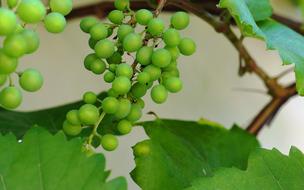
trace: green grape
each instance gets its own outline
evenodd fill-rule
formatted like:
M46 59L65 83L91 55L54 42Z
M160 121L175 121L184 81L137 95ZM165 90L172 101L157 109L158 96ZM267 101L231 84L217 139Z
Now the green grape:
M130 133L132 129L132 125L130 121L126 120L121 120L117 125L117 129L120 134L125 135Z
M84 65L87 70L91 71L91 65L95 60L99 59L95 53L90 53L92 54L87 55L84 60Z
M164 80L164 85L165 87L169 92L176 93L182 90L183 85L181 80L177 77L170 77Z
M87 18L83 18L80 23L80 27L82 31L86 33L90 33L91 28L99 22L97 18L93 17L85 17Z
M108 134L104 135L101 139L101 144L104 149L108 151L112 151L116 149L118 146L118 141L117 137L111 134Z
M112 72L106 72L104 75L104 81L108 83L109 83L113 82L115 78L115 74Z
M173 47L165 46L165 49L169 51L171 55L172 59L173 60L177 60L178 59L180 55L180 51L179 51L178 47Z
M116 76L124 76L128 78L131 78L133 74L133 70L131 66L127 64L119 64L116 69Z
M135 33L131 33L129 34L124 38L123 43L123 47L125 51L130 52L134 52L140 49L141 48L143 44L141 35Z
M108 16L108 18L112 23L117 24L121 24L123 22L124 16L123 12L118 10L114 10L110 12Z
M195 54L196 49L196 45L194 41L192 39L188 38L183 38L180 43L178 47L180 51L183 55L189 56L193 54L194 52Z
M106 69L106 64L103 60L99 59L95 59L92 63L91 62L90 69L93 73L98 75L104 73Z
M66 115L66 119L70 124L75 125L81 125L81 122L79 118L79 111L77 110L70 110Z
M170 28L164 32L163 35L163 39L166 45L171 47L178 46L181 40L181 37L178 31L172 28Z
M113 28L108 26L108 36L106 37L110 37L113 33Z
M117 112L115 113L115 117L119 119L125 118L130 112L131 108L131 102L127 99L123 98L119 100L119 106Z
M147 92L147 88L145 84L135 83L131 88L131 92L132 94L135 98L139 98L143 97L146 93Z
M151 150L149 143L149 141L144 141L142 142L141 142L137 144L136 145L133 149L133 150L135 157L141 157L148 156L150 154Z
M179 77L180 76L179 71L177 68L169 71L166 71L162 73L162 79L164 80L171 77Z
M136 56L136 60L142 65L147 65L151 63L152 53L153 55L153 48L151 47L145 46L141 48L137 51Z
M72 10L73 6L73 4L72 0L50 0L50 4L49 4L52 11L52 12L56 12L60 13L65 16L65 15L69 14Z
M107 59L107 62L110 64L120 64L122 61L122 56L119 52L115 52L112 56Z
M115 0L114 4L115 8L121 11L122 11L126 10L129 6L129 0Z
M109 64L109 71L113 72L114 74L116 72L117 66L116 64Z
M141 99L137 99L137 100L136 104L140 106L142 108L146 107L145 106L145 102Z
M24 29L21 33L21 34L24 38L26 42L27 46L26 54L30 54L35 52L39 47L40 43L40 40L38 35L37 32L33 31L34 30Z
M34 92L39 90L42 86L44 81L42 76L40 72L34 69L26 69L21 75L19 79L19 83L23 90L30 92Z
M180 30L184 29L189 25L190 21L189 15L187 13L180 11L178 12L176 12L171 18L171 25L176 29Z
M152 57L152 64L158 67L163 68L167 66L171 63L171 59L172 59L171 55L169 51L165 49L157 49L157 50L153 52Z
M152 19L148 24L148 28L147 29L149 33L153 36L160 36L163 32L165 28L165 24L164 23L161 19L157 18Z
M3 89L0 93L0 105L7 109L14 109L18 107L21 104L22 100L22 95L20 90L13 86L11 86Z
M126 119L131 122L135 122L139 120L142 116L142 109L140 105L136 104L132 104L130 112L127 117Z
M146 84L146 83L150 82L150 77L149 73L145 72L142 72L137 75L137 79L138 83L142 84Z
M76 125L72 124L67 121L64 121L63 125L63 129L64 133L70 136L76 136L80 134L82 130L82 129L81 125L77 124Z
M113 81L112 86L113 90L115 90L118 94L122 95L128 93L131 88L131 84L130 79L124 76L120 76L118 77Z
M110 88L107 93L109 97L113 97L117 98L119 95L116 91L111 88Z
M9 56L13 57L18 58L22 56L26 53L27 49L27 45L26 40L21 34L15 34L8 36L4 41L3 48L5 53Z
M97 45L98 40L94 40L94 39L90 37L88 43L90 48L94 50L96 43Z
M15 30L17 26L17 20L16 16L13 11L10 10L5 8L0 7L0 36L5 36L13 33Z
M134 28L129 25L123 24L124 25L120 25L117 32L117 35L120 41L123 41L125 37L129 34L134 32Z
M148 73L150 76L150 80L153 81L154 81L160 78L161 76L161 70L160 68L153 65L149 65L143 69L143 71Z
M176 61L172 61L167 67L163 68L162 67L162 71L170 71L178 69L177 66L177 62Z
M146 9L141 9L137 11L135 17L136 17L136 21L140 24L142 25L146 25L150 22L149 21L153 19L153 15L152 12Z
M112 114L116 113L119 107L119 102L116 98L112 97L109 97L105 98L102 102L102 108L104 112L108 114Z
M115 51L115 46L113 42L107 39L105 39L100 41L96 44L95 49L96 55L101 58L108 58L112 56Z
M19 0L7 0L7 4L10 9L12 9L16 7L18 3Z
M90 34L91 38L97 41L100 40L107 38L108 34L108 29L105 25L101 23L98 23L93 26L92 26L90 30Z
M97 100L97 95L93 92L90 91L86 92L83 96L83 101L87 104L95 104Z
M7 55L6 54L3 49L0 49L0 74L9 74L15 71L17 67L18 63L17 59L9 56Z
M21 0L21 1L17 9L17 13L20 19L26 23L37 23L43 20L46 14L46 9L44 5L41 1L35 0Z
M65 17L61 14L56 12L52 12L47 15L44 20L44 25L47 31L51 33L59 33L63 32L66 26L66 21Z
M163 85L157 85L153 87L151 91L151 97L154 102L158 104L164 103L167 99L168 95L168 93L166 89Z
M0 87L4 85L6 83L7 79L7 75L1 74L0 75Z
M79 118L82 124L87 125L93 125L98 121L99 117L99 111L97 107L93 105L89 104L84 104L86 105L81 106L78 113Z

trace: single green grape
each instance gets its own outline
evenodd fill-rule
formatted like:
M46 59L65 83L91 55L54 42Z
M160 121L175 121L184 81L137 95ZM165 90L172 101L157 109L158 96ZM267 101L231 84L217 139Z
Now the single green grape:
M183 38L180 43L178 47L180 51L183 55L189 56L195 53L196 49L196 45L194 41L192 39L188 38Z
M143 44L141 35L135 33L131 33L129 34L124 38L123 43L123 47L125 51L130 52L134 52L140 49L141 48Z
M112 56L115 51L115 46L113 42L107 39L105 39L100 41L96 44L95 49L96 55L101 58L108 58Z
M138 100L137 98L136 104L138 105L143 109L145 107L145 103L143 99L139 98Z
M106 72L104 75L104 81L108 83L109 83L113 82L115 78L115 74L113 72L109 71L110 72Z
M86 104L82 106L81 106L78 113L79 118L82 124L87 125L93 125L98 121L99 117L99 111L97 107L91 104Z
M90 16L90 17L83 18L80 23L80 27L82 31L86 33L90 33L91 28L99 22L97 18L93 17Z
M116 113L119 107L119 102L116 98L112 97L109 97L105 98L102 102L102 108L104 112L108 114L112 114Z
M125 94L129 92L131 88L131 83L130 79L124 76L120 76L118 77L114 80L112 84L112 88L119 94L121 95Z
M153 65L149 65L143 69L143 71L148 73L150 76L150 81L154 81L160 78L161 76L161 70L160 68Z
M23 90L30 92L35 92L42 88L43 82L44 82L43 77L40 72L35 69L26 69L21 75L19 79L19 83Z
M20 19L26 23L37 23L43 20L46 14L46 9L43 3L39 0L21 0L20 4L19 4L17 9L17 13Z
M98 40L94 40L94 39L90 37L88 41L89 47L94 50L96 43L97 45Z
M18 58L24 55L27 51L27 46L26 39L20 34L14 34L5 38L3 46L4 52L9 56L13 57Z
M17 26L17 20L16 16L13 11L10 10L5 8L0 7L0 36L5 36L13 33L15 30Z
M56 12L52 12L47 15L44 20L44 25L47 31L51 33L59 33L63 32L66 26L66 21L65 17L61 14Z
M95 53L90 53L92 54L87 55L84 60L84 65L87 70L91 71L91 65L95 60L99 59Z
M60 13L65 16L65 15L69 14L72 10L73 6L73 1L71 0L50 0L49 4L52 11L52 12L56 12Z
M153 19L153 15L152 12L146 9L141 9L137 11L135 15L136 19L136 20L140 25L144 25L144 26L148 24L150 20L151 21Z
M129 25L123 24L121 25L120 25L117 31L117 35L120 41L123 41L125 37L129 34L134 32L134 28Z
M135 147L133 149L134 155L137 157L141 157L148 156L150 154L151 150L149 143L149 141L144 141L142 142L141 142L135 145Z
M90 30L90 34L91 38L97 41L107 38L108 34L108 29L105 25L101 23L98 23L93 26L92 26Z
M171 77L179 77L180 75L179 71L176 67L176 69L168 70L170 71L165 71L163 72L161 78L162 76L163 81L164 80Z
M151 62L153 52L153 48L151 47L145 46L141 48L137 51L136 56L136 60L142 65L149 65Z
M119 10L114 10L110 12L108 16L108 18L112 23L117 24L121 24L123 22L124 16L123 12Z
M119 52L115 52L112 56L107 59L107 62L110 64L120 64L122 61L122 56Z
M12 9L16 7L18 3L19 0L7 0L7 4L10 9Z
M9 74L15 71L17 67L18 63L17 59L9 56L5 53L3 49L0 49L0 74Z
M169 92L176 93L182 90L183 85L181 80L177 77L170 77L164 80L164 85L165 87Z
M117 125L117 129L120 134L125 135L130 133L132 129L132 125L130 121L124 119L124 120L119 121Z
M168 95L168 91L166 89L163 85L157 85L153 87L151 91L151 97L154 102L158 104L164 103L167 99Z
M119 106L117 112L116 111L115 116L117 119L121 119L126 117L130 112L131 108L131 104L130 100L129 100L125 98L121 98L120 100L119 98Z
M65 120L63 124L63 129L64 133L70 136L76 136L80 134L82 130L82 129L81 125L76 124L78 125L76 125L72 124Z
M130 112L127 117L126 119L131 122L135 122L139 120L142 116L142 109L140 105L136 104L132 104Z
M95 104L97 100L97 96L94 92L90 91L89 91L85 93L84 93L83 97L83 101L87 104Z
M172 15L171 20L171 25L176 29L180 30L184 29L189 25L190 21L189 15L187 13L180 11Z
M24 38L26 42L27 46L26 54L30 54L36 52L40 45L40 40L37 32L33 31L34 30L24 29L21 33L21 34Z
M161 36L165 28L165 24L164 24L163 20L162 20L158 18L153 18L155 19L150 20L148 24L148 28L147 29L149 33L153 36Z
M4 85L6 83L7 79L7 75L3 74L0 74L0 87Z
M173 47L165 46L165 49L169 51L171 55L172 59L173 60L177 60L178 59L180 55L180 51L179 51L178 47Z
M162 37L166 45L171 47L178 46L181 40L181 37L179 33L176 29L170 28L168 29L164 32Z
M108 67L109 71L110 71L114 73L115 73L117 68L117 64L109 64L109 69Z
M171 62L167 67L163 68L162 69L163 73L165 71L170 71L178 69L178 66L176 61L171 61Z
M167 66L171 63L171 59L172 59L171 55L169 51L165 49L157 49L157 50L153 52L152 57L152 64L158 67L163 68Z
M129 0L115 0L114 4L115 8L121 11L122 11L126 10L129 6Z
M90 66L90 70L95 74L99 75L104 73L106 69L106 64L103 60L99 59L95 59L91 64Z
M18 107L21 104L22 100L22 95L20 90L13 86L11 86L3 89L0 93L0 105L7 109L14 109Z
M118 141L117 137L111 134L107 134L103 136L102 136L101 140L101 144L104 149L108 151L112 151L116 149L118 146Z
M135 83L131 88L131 92L132 94L135 98L139 98L143 97L146 93L147 92L147 88L145 84Z
M146 83L150 82L151 78L150 80L150 76L149 73L145 72L141 72L137 75L137 79L138 83L142 84L146 84Z
M125 64L119 64L116 69L116 76L124 76L128 78L131 78L133 74L133 70L131 66L127 64L123 63Z
M74 109L75 110L70 110L66 115L66 119L70 124L75 125L81 125L81 122L79 118L79 111Z
M109 97L113 97L117 98L119 95L114 89L110 88L107 93L107 94Z

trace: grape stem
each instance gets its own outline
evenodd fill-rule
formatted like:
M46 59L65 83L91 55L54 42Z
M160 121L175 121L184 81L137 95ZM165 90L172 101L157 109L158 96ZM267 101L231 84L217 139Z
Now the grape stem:
M101 135L97 132L99 131L97 131L100 124L104 117L105 117L106 113L104 112L102 112L98 120L95 125L94 124L93 130L89 137L88 136L87 145L89 149L92 145L93 138L96 136L100 138L101 138Z

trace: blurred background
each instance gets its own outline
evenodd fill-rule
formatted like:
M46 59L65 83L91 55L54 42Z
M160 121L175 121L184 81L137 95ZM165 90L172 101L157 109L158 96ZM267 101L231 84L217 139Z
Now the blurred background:
M220 123L229 128L235 123L245 127L270 99L266 94L266 90L261 81L254 75L245 74L241 79L238 75L238 53L226 38L215 32L207 23L192 15L190 27L181 33L185 36L189 36L197 42L197 53L191 57L182 57L179 61L181 76L184 82L184 88L182 92L177 94L171 94L166 103L162 105L156 105L150 99L149 95L145 98L146 102L145 112L153 111L162 118L172 118L188 120L196 120L204 118ZM45 78L44 88L36 93L24 93L24 100L20 110L33 110L56 106L81 99L83 92L90 90L96 92L107 90L109 86L104 82L102 76L94 75L83 68L83 60L86 55L91 52L88 45L88 35L81 32L79 25L80 19L70 20L65 32L59 35L54 35L46 32L42 25L38 28L41 38L41 46L38 52L22 59L19 69L32 67L40 70ZM303 137L304 131L304 98L294 97L288 102L278 114L271 126L265 127L258 137L263 147L270 148L274 147L287 154L290 146L295 145L304 151L304 141ZM106 153L107 161L107 168L112 170L111 178L120 175L127 176L134 167L133 157L131 147L147 137L141 127L136 127L130 135L120 138L120 145L117 151ZM266 51L264 42L253 39L246 39L245 43L248 48L259 64L273 76L293 66L283 66L277 52L273 51ZM271 0L275 13L300 21L302 17L299 10L289 0ZM76 7L98 2L97 0L74 0ZM293 72L284 78L282 82L287 84L295 80ZM129 189L135 190L139 189L128 176ZM164 13L160 16L169 24L170 13ZM258 93L239 89L257 89ZM145 115L144 120L154 119L153 116Z

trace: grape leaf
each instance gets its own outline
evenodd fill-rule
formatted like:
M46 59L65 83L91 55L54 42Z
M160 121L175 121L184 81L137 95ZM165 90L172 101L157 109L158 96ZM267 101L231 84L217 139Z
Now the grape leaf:
M207 177L196 180L191 188L188 188L188 190L244 190L244 189L249 190L265 189L270 190L300 190L304 189L304 154L295 148L292 148L289 154L289 157L284 155L275 149L271 150L260 149L251 154L248 164L247 170L245 171L235 168L227 168L216 171L214 177Z
M126 181L122 178L118 178L108 183L106 182L109 172L105 171L105 157L101 154L95 154L91 156L87 156L82 150L82 141L78 138L68 141L62 131L53 136L44 129L37 127L32 127L25 135L21 143L17 141L15 136L11 133L4 136L0 135L0 190L60 190L80 190L84 189L89 190L94 190L98 189L103 190L126 190Z
M259 21L264 20L270 17L271 17L272 13L272 7L269 1L270 0L245 0L246 4L248 7L255 21Z
M157 190L161 189L172 190L179 190L189 186L194 179L203 176L211 176L215 168L224 167L230 167L234 166L240 168L245 168L250 151L260 146L255 137L247 133L235 125L230 131L217 125L213 125L209 122L205 124L200 124L196 122L189 121L167 120L157 120L155 121L141 123L150 139L139 143L133 148L135 157L136 167L131 173L133 179L143 190ZM147 147L142 150L139 152L139 147Z

